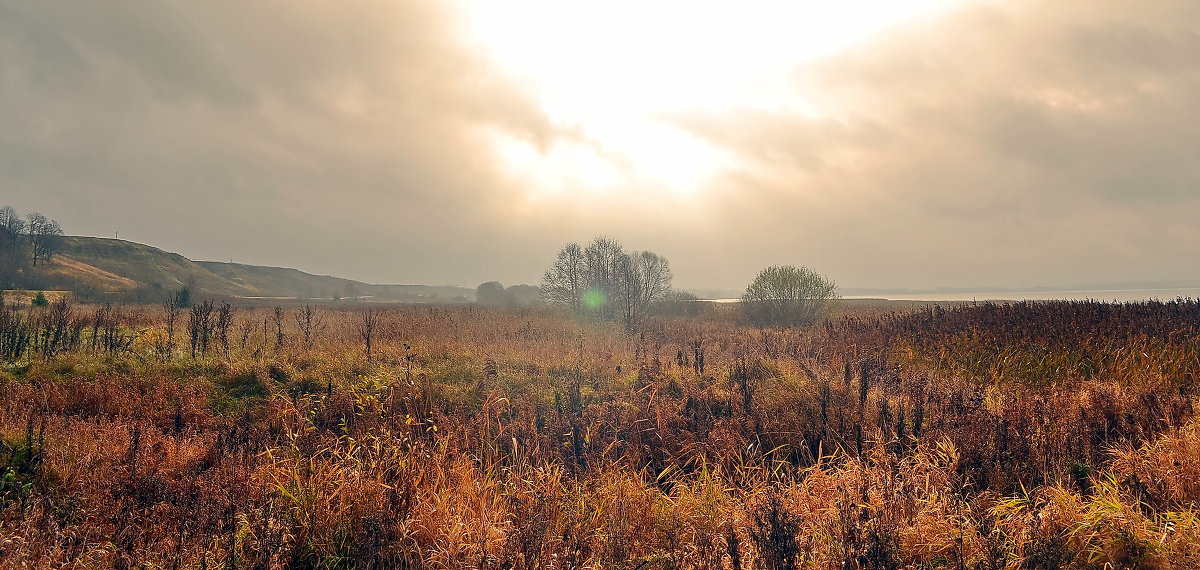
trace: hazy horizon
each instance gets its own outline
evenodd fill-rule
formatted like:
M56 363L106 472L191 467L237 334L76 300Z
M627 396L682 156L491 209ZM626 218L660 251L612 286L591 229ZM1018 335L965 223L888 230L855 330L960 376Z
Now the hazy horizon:
M960 286L953 284L945 284L934 287L920 288L897 286L868 286L837 284L840 296L850 299L886 298L896 300L936 301L989 300L1097 300L1096 296L1088 293L1118 293L1109 300L1118 302L1152 299L1168 300L1178 297L1200 298L1200 280L1151 281L1140 280L1136 281L1097 283L1044 284L1025 287L1006 287L995 285ZM324 273L269 263L255 264L232 259L223 260L191 258L185 252L162 250L170 254L179 254L192 261L207 263L223 263L299 270L317 276L349 279L370 285L394 285L441 286L474 289L489 280L478 283L425 283L371 282L335 274ZM725 301L739 297L744 288L678 285L673 288L700 294L702 299ZM540 274L536 280L503 282L504 286L521 285L539 285ZM136 243L117 236L76 236L71 237L95 239L108 239ZM1024 296L996 297L1003 294ZM1069 296L1055 295L1062 293L1073 293ZM155 244L140 244L156 248Z
M563 244L605 235L634 250L651 250L669 259L678 289L740 289L769 264L807 265L850 289L1022 288L1200 280L1200 124L1189 117L1200 100L1200 3L1168 0L1150 6L1130 1L858 1L827 5L763 0L733 4L455 0L451 2L363 0L323 3L157 5L121 0L17 3L0 7L0 205L57 219L67 234L124 238L196 259L276 266L376 283L477 285L487 281L536 284Z

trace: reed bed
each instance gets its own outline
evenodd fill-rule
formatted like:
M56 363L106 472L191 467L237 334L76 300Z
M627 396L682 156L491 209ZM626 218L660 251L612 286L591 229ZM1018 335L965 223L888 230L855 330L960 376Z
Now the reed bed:
M295 568L1014 568L1195 567L1200 564L1200 422L1193 413L1200 367L1200 307L1193 301L1136 304L1068 303L981 304L839 318L808 329L755 330L726 315L650 318L634 331L542 310L428 306L284 309L194 308L170 320L160 307L79 307L62 300L49 308L0 310L0 567Z

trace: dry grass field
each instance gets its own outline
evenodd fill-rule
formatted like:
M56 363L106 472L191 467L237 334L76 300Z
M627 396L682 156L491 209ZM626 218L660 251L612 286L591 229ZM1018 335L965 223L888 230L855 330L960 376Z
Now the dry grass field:
M0 309L0 551L0 567L229 568L1200 568L1200 427L1195 414L1200 358L1200 304L1190 301L1122 305L1064 302L909 307L900 312L850 306L836 319L808 329L751 330L720 306L701 317L652 317L632 333L609 323L581 323L555 311L462 307L322 308L183 310L169 327L162 307L80 307L63 300L44 308Z

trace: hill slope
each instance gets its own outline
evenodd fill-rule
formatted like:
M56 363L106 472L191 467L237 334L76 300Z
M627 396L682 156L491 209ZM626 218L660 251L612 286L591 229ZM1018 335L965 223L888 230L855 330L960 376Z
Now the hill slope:
M215 294L237 296L253 296L257 294L255 290L215 274L183 256L146 245L117 239L70 236L65 238L61 253L56 255L49 269L69 288L90 287L104 291L118 291L139 288L174 290L185 286Z
M307 299L357 297L386 301L422 302L455 302L471 300L475 291L461 287L413 285L377 285L330 276L318 276L294 269L219 262L197 261L147 245L111 238L69 236L64 238L63 247L48 266L40 266L36 274L30 276L30 288L78 290L107 293L170 291L185 287L208 294L246 298L292 298Z
M320 276L289 268L249 265L223 262L197 261L195 264L230 282L257 291L259 296L301 298L313 298L364 297L380 300L412 302L448 302L465 301L473 298L474 290L451 286L404 285L380 285L330 276Z

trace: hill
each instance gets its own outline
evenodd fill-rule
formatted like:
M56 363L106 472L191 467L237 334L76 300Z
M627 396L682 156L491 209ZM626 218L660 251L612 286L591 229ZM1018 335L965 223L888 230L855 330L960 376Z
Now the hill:
M373 284L331 276L320 276L289 268L249 265L223 262L197 261L195 264L236 285L249 288L259 294L246 296L281 297L304 299L328 299L362 297L377 300L408 302L459 302L473 299L474 290L455 286L402 285L390 284Z
M28 276L28 289L72 289L86 297L124 296L138 300L155 300L166 292L188 287L198 293L248 299L262 298L281 299L326 299L357 298L376 301L413 302L465 302L473 298L473 289L450 286L372 284L338 277L315 275L294 269L208 261L193 261L181 255L143 244L118 239L75 236L64 237L62 250L49 263Z

